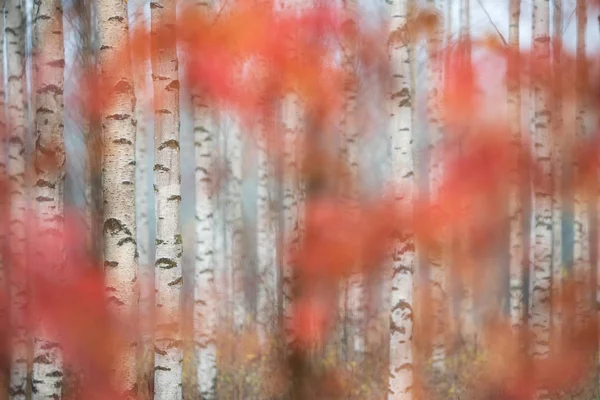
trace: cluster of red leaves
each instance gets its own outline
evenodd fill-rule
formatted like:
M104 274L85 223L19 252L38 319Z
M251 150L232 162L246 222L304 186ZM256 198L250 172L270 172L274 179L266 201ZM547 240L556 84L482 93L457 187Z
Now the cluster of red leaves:
M85 257L65 257L66 252L73 256L72 250L84 248L86 235L76 215L67 211L62 229L54 230L52 234L44 233L44 223L36 218L28 218L27 229L28 241L36 241L31 246L31 254L27 254L25 262L16 262L15 256L4 247L2 255L5 267L9 267L11 280L27 281L26 301L28 305L23 314L26 330L34 335L41 334L47 340L60 344L64 363L81 372L80 390L90 399L126 399L115 383L117 378L114 373L115 361L136 335L134 327L130 325L131 318L112 314L107 307L107 300L102 267L95 261ZM8 367L10 334L0 341L3 367ZM0 287L0 309L5 310L11 305L8 287ZM59 270L57 260L65 260Z
M192 91L201 93L209 103L219 109L228 108L234 110L248 128L259 124L272 131L267 121L272 121L273 106L287 93L296 92L305 106L323 126L333 122L341 110L345 83L358 79L357 71L342 68L336 57L347 48L353 48L357 62L382 77L387 70L387 50L384 30L365 30L356 23L357 16L330 3L314 7L301 13L286 11L275 11L271 0L257 4L255 0L241 0L229 9L212 12L190 6L180 12L175 26L165 24L157 26L151 34L142 26L133 29L129 46L118 49L102 66L102 75L86 70L81 83L83 92L91 94L83 99L84 109L94 115L101 115L106 106L114 101L121 83L123 66L132 65L135 70L142 70L147 64L148 56L178 45L182 47L185 80ZM155 106L161 102L160 94L154 95Z

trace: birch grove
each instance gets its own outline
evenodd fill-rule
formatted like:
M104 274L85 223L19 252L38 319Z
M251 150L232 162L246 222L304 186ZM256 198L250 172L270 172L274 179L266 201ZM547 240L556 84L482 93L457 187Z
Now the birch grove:
M385 2L288 0L191 1L157 0L121 1L6 0L0 20L0 365L0 399L283 399L475 399L501 396L521 399L596 399L600 375L597 302L599 297L598 134L599 34L597 1L390 0Z

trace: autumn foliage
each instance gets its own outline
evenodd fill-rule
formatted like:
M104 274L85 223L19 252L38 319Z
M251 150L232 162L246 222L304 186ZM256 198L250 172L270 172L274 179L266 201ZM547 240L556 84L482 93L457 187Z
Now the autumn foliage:
M337 284L354 273L380 273L397 241L408 232L415 235L419 247L432 254L440 250L445 237L460 237L467 245L457 252L457 276L474 286L485 272L485 256L498 244L506 222L503 214L511 188L524 182L514 180L514 168L531 179L527 190L546 187L526 136L518 146L513 142L506 121L487 120L476 113L478 101L486 95L476 83L480 69L465 57L467 51L481 50L485 55L521 65L518 74L532 78L524 83L540 82L551 97L556 70L551 58L542 61L528 53L506 48L500 42L460 40L441 50L438 62L445 64L445 78L440 100L447 123L443 148L444 176L440 192L429 199L418 198L407 207L395 200L406 188L390 187L377 199L343 199L332 189L306 200L303 236L299 246L285 245L294 262L297 291L292 308L292 327L297 339L296 352L325 343L334 328ZM127 64L144 69L148 55L147 42L152 53L177 43L183 48L182 81L216 108L232 110L242 119L248 135L266 129L274 145L270 147L273 157L281 156L274 111L287 93L298 93L305 110L323 135L338 132L331 128L341 116L346 82L375 77L384 94L389 80L388 49L392 44L425 41L439 23L440 16L430 10L413 10L407 25L389 34L387 28L367 29L357 23L361 19L329 3L300 13L272 11L271 3L257 8L254 1L239 0L234 7L220 13L210 13L191 8L181 12L176 27L160 25L152 35L143 28L134 28L130 47L121 48L117 58L106 61L100 76L85 73L80 84L85 109L100 116L120 89L119 68ZM29 282L27 320L31 328L41 326L62 343L65 360L84 371L84 390L100 399L123 399L114 385L114 359L121 349L135 340L137 327L132 316L111 316L106 304L112 300L103 283L100 261L89 258L66 259L61 271L50 270L45 261L62 256L57 249L82 247L84 235L66 214L61 230L51 240L34 245L36 253L44 255L24 263L25 270L11 269L11 274L23 274ZM573 328L546 360L533 359L524 349L528 333L516 333L504 318L495 319L484 327L482 343L489 356L483 373L488 384L502 388L508 399L533 400L537 386L564 390L588 373L594 360L589 355L598 348L595 312L584 326ZM569 157L581 159L582 172L568 189L598 195L598 134L579 142L570 136ZM598 106L598 82L594 82L597 60L589 59L584 70L590 81L587 93L565 91L564 102L574 101L574 96L585 96L591 104L595 117ZM300 168L308 177L310 168L321 168L334 176L333 181L345 182L348 173L325 157ZM346 48L353 48L358 68L348 71L335 58ZM0 329L0 360L5 364L10 351L9 332ZM0 201L0 226L8 227L8 201ZM565 295L552 301L564 310L572 310L573 298ZM27 236L34 242L38 236L39 221L32 217ZM5 243L0 242L1 257L11 265L13 261ZM5 310L11 296L0 287L0 308ZM560 66L573 69L575 58L565 53ZM8 194L7 176L0 176L0 198ZM420 309L426 320L432 311L424 304ZM368 100L386 102L387 95ZM43 162L52 163L51 155Z

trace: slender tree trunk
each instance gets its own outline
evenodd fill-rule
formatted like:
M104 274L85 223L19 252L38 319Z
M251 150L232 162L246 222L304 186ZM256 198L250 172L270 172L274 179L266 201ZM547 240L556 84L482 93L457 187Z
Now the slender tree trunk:
M531 275L532 282L531 289L530 319L532 335L532 353L535 358L547 358L549 351L550 317L550 293L552 273L552 197L551 193L552 185L550 106L548 96L540 76L534 76L533 89L533 107L534 113L532 122L533 128L534 157L541 170L541 176L535 184L534 200L534 220ZM549 5L549 0L536 0L533 5L533 53L535 58L543 62L550 56L549 35L550 18ZM540 391L537 395L544 397L546 392Z
M277 295L277 277L275 244L276 240L275 222L272 209L273 199L273 194L271 190L271 183L273 179L273 171L268 152L267 130L268 122L259 128L257 144L257 244L258 274L257 317L259 339L264 345L268 333L274 325L276 313Z
M552 113L552 150L553 186L552 199L553 203L552 228L553 239L552 248L552 284L551 295L553 299L552 306L552 338L554 343L558 344L561 338L562 310L561 305L555 300L560 298L562 292L563 268L562 244L563 186L563 165L562 152L565 144L563 128L561 57L562 49L562 20L563 16L562 7L562 0L554 0L553 25L553 62L554 72L553 76Z
M27 205L25 187L25 140L28 122L27 113L25 58L25 21L24 4L19 0L9 0L6 4L7 9L6 22L7 59L8 63L7 77L8 83L7 91L8 105L8 159L7 168L10 181L10 216L9 241L11 257L10 290L12 333L11 349L12 353L9 393L10 398L16 400L25 399L27 382L28 334L25 325L25 318L27 305L25 273L26 251L25 218Z
M590 278L589 217L589 200L582 191L578 190L574 192L574 247L573 252L574 262L573 273L577 284L576 315L576 324L579 328L585 322L589 309L588 298L584 295L587 282ZM576 4L577 34L576 61L577 70L576 75L576 89L578 94L576 100L576 116L575 143L583 143L587 135L585 121L588 111L588 105L583 94L586 92L588 83L585 77L586 49L587 8L585 0L578 0ZM583 172L583 167L579 163L579 159L575 158L572 160L574 177L580 177Z
M259 340L262 345L266 344L267 336L272 330L276 323L278 296L277 290L278 286L277 252L276 247L277 237L276 222L274 182L275 175L273 159L270 155L270 147L274 144L268 140L273 137L268 135L273 127L272 115L259 122L256 144L257 180L257 214L256 218L257 262L257 280L258 284L257 293L257 313L256 318ZM267 3L263 7L271 6Z
M408 400L412 399L413 378L413 275L416 264L415 239L412 232L405 232L395 247L392 254L392 276L390 328L390 355L388 400L397 399ZM410 74L412 66L414 48L410 48L408 44L400 44L390 50L393 81L388 105L390 114L389 132L391 143L392 171L393 183L402 188L402 192L398 192L395 199L398 206L408 210L414 205L415 174L413 156L413 124L414 112ZM397 0L388 6L391 19L391 30L401 27L408 21L408 0Z
M283 142L283 189L282 210L283 218L281 230L283 246L296 248L300 241L298 224L299 214L299 163L299 153L298 148L302 127L302 109L301 100L296 93L290 91L283 100L282 104ZM294 284L293 267L293 260L289 258L288 253L283 253L281 282L282 286L282 310L284 326L288 327L291 320L291 305L293 301L293 288ZM308 0L304 2L297 0L286 0L282 6L289 12L305 8L311 4L313 0ZM294 341L293 332L289 329L285 331L286 341L288 346ZM300 60L301 55L293 53L292 57Z
M179 133L180 124L179 111L179 84L176 42L173 35L173 41L160 50L152 49L152 75L155 95L154 124L155 150L155 164L154 168L155 180L157 229L156 233L155 284L157 313L156 317L155 358L155 399L162 400L182 399L182 367L183 353L181 325L181 292L183 279L181 262L182 252L182 242L180 212L181 197L179 156L180 152ZM170 27L175 30L175 1L171 0L151 2L151 16L152 36L158 28Z
M357 117L358 107L357 102L358 88L354 80L350 79L345 83L345 102L341 125L341 156L348 169L348 176L349 185L346 192L341 194L345 199L356 205L359 200L358 180L359 176L359 129ZM366 330L366 283L364 274L356 274L350 276L347 283L347 322L351 325L347 328L350 333L351 344L349 348L355 360L360 359L366 350L366 342L365 338ZM342 55L342 66L350 75L355 67L355 49L349 48ZM356 17L358 10L358 3L354 0L344 0L344 6L351 17ZM356 20L352 20L353 25L358 22Z
M216 357L216 346L217 302L215 282L215 216L217 209L214 176L218 135L218 126L216 119L215 111L205 102L200 93L192 93L194 139L195 143L195 188L196 192L195 219L196 244L194 298L193 312L194 320L194 339L195 359L197 371L196 376L199 393L203 399L210 400L216 397L215 389L217 372ZM212 3L200 1L196 3L198 7L210 8Z
M152 389L154 369L154 279L153 257L152 250L149 213L150 209L150 186L152 177L149 171L151 160L148 150L152 142L148 134L148 113L151 109L151 103L145 94L149 93L147 79L147 65L137 66L132 70L134 86L136 97L135 109L136 131L136 173L135 177L136 215L139 285L139 339L140 343L138 347L138 393L146 399L153 396ZM144 15L146 8L149 4L144 0L139 0L134 3L130 3L131 10L129 15L130 31L140 32L139 30L147 31L147 21ZM148 57L150 46L148 43L143 53ZM145 64L148 59L144 58Z
M97 3L97 13L100 51L99 56L100 72L106 80L118 82L113 86L104 89L113 91L116 100L106 106L101 115L102 135L104 139L103 154L103 198L104 210L103 219L105 282L110 309L119 317L129 322L136 321L138 312L139 295L138 286L138 264L136 242L135 199L135 161L136 131L134 86L129 59L117 71L106 69L106 65L118 49L129 44L129 32L126 3L119 0L103 0ZM129 349L119 356L114 369L115 378L121 389L133 397L137 394L137 377L136 364L137 342L133 337Z
M246 263L245 253L243 249L243 232L244 226L243 219L242 194L243 172L243 145L242 128L238 120L234 117L230 119L229 129L223 133L227 135L226 149L228 170L228 179L225 209L226 237L229 262L227 271L229 284L228 304L234 332L239 332L243 329L245 317L244 296L244 267Z
M63 101L64 79L63 11L61 0L45 1L36 0L35 5L37 15L34 21L36 53L38 57L35 61L35 83L36 103L35 118L36 130L35 153L35 168L37 175L35 186L35 196L39 221L41 243L52 241L54 236L62 232L64 183L65 179L64 117L64 105ZM44 338L44 327L43 322L35 334L32 385L32 399L61 398L63 380L61 344ZM55 273L60 274L64 268L66 260L64 244L59 242L58 259L47 260ZM45 260L47 256L42 253L37 253L38 260ZM48 153L52 155L53 163L47 163Z
M81 128L84 134L85 148L84 190L85 204L84 219L87 230L87 253L96 260L101 260L103 256L102 217L102 158L102 131L100 119L88 110L84 110L80 120ZM77 25L79 29L77 33L77 41L79 45L81 67L84 72L95 76L98 72L97 63L97 32L95 24L95 3L91 0L83 0L72 5L78 18Z
M474 345L476 338L475 315L474 286L473 282L469 279L465 282L461 282L462 286L462 290L460 298L460 306L459 316L460 334L467 344ZM456 55L462 59L461 60L467 70L472 71L471 49L470 40L471 42L470 23L470 0L462 0L460 6L460 35L461 39L466 41L466 45L464 49L464 53ZM457 241L460 248L458 251L462 256L468 256L469 239L467 231L460 236L452 239ZM464 137L469 138L472 133L468 123L464 128ZM465 215L468 215L470 206L467 200L466 204L459 205L463 208Z
M512 144L515 150L516 158L512 161L511 180L512 184L510 196L509 209L510 226L509 249L510 299L510 315L512 328L519 330L523 327L524 313L524 260L523 237L524 221L522 201L524 197L521 159L522 149L521 126L521 91L519 66L512 57L507 68L508 113ZM521 8L521 0L511 0L509 6L509 44L513 51L520 51L519 31Z
M6 135L7 131L6 88L4 81L5 75L4 62L5 28L5 9L3 5L0 9L0 60L2 60L2 66L0 66L0 132L3 132L0 136L0 181L4 184L8 182L7 169L7 144ZM4 195L0 200L0 289L6 293L8 289L9 266L7 250L8 236L8 221L7 208L9 203ZM0 304L0 338L7 338L9 334L10 321L8 305L5 301ZM9 384L9 378L5 365L0 370L0 388L7 388ZM0 399L5 400L7 392L3 390L4 393L0 394Z
M197 367L197 381L200 394L203 399L211 399L215 398L216 362L216 349L215 342L216 314L217 310L216 303L215 272L214 241L215 229L214 220L216 208L216 200L214 194L214 188L213 175L215 158L214 154L217 140L217 126L213 112L197 93L192 98L193 103L196 162L195 172L196 186L196 251L194 297L194 324L195 352Z
M443 36L443 26L441 23L429 39L427 72L429 84L427 106L430 148L429 157L429 184L430 188L429 195L432 200L439 194L443 174L442 161L442 117L440 106L438 88L442 87L443 72L442 63L437 53L441 48ZM433 302L433 348L432 359L435 369L443 369L446 355L445 342L445 334L447 322L447 284L446 279L447 267L444 262L447 254L446 234L442 232L440 236L440 250L436 252L429 252L429 259L432 303ZM437 1L438 13L444 9L443 0Z

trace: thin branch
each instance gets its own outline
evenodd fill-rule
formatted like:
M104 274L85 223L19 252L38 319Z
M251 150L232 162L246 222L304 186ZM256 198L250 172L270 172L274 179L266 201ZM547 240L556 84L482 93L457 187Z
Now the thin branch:
M502 34L499 30L496 24L495 24L487 10L482 3L481 0L477 0L480 6L488 18L493 27L494 28L501 39L505 47L509 47L508 43Z

